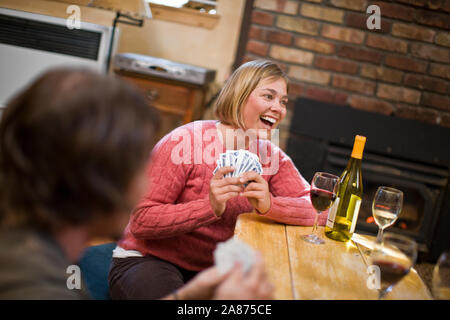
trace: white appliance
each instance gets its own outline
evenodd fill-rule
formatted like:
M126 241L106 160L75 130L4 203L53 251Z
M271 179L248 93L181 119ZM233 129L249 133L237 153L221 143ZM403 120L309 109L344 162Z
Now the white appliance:
M62 66L81 66L107 73L107 58L111 43L111 37L112 27L109 27L81 22L81 29L68 29L66 19L26 12L0 8L0 116L2 107L4 107L9 99L36 77L51 67ZM116 31L115 38L119 35ZM113 53L115 48L111 48Z

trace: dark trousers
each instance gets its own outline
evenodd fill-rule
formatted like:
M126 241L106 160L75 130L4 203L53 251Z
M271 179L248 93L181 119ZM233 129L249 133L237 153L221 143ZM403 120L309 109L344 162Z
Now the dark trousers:
M150 300L162 298L178 289L195 276L198 272L186 270L168 262L152 256L146 256L142 257L114 258L112 260L108 277L111 299L148 299Z

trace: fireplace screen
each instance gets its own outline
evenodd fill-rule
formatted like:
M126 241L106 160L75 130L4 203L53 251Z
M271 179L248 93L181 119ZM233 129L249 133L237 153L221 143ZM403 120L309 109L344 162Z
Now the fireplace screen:
M383 186L393 187L404 192L403 206L397 221L388 230L408 235L413 237L421 243L425 242L425 235L432 224L433 209L439 206L443 191L448 182L448 172L435 166L426 165L379 155L366 151L363 158L362 167L363 185L364 193L357 223L357 231L362 233L377 234L378 228L372 216L372 202L378 187ZM351 153L351 149L330 144L327 148L324 170L339 175L345 167Z
M317 171L324 171L339 175L343 172L350 157L355 135L359 134L367 137L362 164L363 188L364 192L356 228L356 232L377 235L378 228L372 216L372 202L378 186L394 187L404 192L403 207L396 222L387 230L411 236L418 242L423 260L433 260L444 250L450 246L448 231L450 227L450 215L446 215L450 209L450 191L449 182L450 151L448 147L450 140L450 130L415 121L391 117L307 99L297 99L291 123L287 152L308 182Z
M379 185L386 184L391 187L394 187L404 192L404 198L403 207L399 216L395 223L389 228L395 228L407 231L415 232L419 231L423 218L424 207L426 201L421 193L417 189L410 187L399 186L393 183L374 183L370 181L366 183L366 187L358 219L358 224L362 230L366 229L373 230L372 226L375 226L375 222L372 213L372 201Z

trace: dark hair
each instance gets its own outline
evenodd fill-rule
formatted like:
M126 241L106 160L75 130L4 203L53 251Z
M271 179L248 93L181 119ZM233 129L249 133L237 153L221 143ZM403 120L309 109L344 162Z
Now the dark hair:
M62 68L48 71L31 84L27 89L11 100L3 112L0 124L0 192L1 220L5 224L27 225L52 232L61 225L77 225L89 222L96 214L108 215L133 205L126 202L125 196L132 181L148 159L154 140L158 115L148 104L145 98L134 88L118 79L98 74L87 70Z

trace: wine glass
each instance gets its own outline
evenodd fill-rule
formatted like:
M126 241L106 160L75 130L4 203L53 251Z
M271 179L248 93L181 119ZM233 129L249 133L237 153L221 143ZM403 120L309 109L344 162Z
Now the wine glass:
M379 299L383 299L401 279L406 275L407 275L415 263L417 256L417 243L412 239L403 235L391 233L386 233L383 237L381 243L376 244L375 249L370 256L371 264L379 268L380 280L380 284Z
M433 292L433 296L437 299L450 300L450 250L447 250L442 253L437 262L434 268L433 273L432 282Z
M384 229L392 225L397 219L400 212L402 208L403 200L403 192L397 189L383 186L380 186L377 190L372 205L372 210L374 219L379 228L378 231L376 242L380 243L382 239Z
M302 236L302 239L310 243L317 244L321 244L326 243L321 237L317 235L317 228L318 218L321 213L329 208L335 199L338 186L339 177L328 173L320 172L316 172L312 180L311 187L310 196L312 204L316 211L316 213L313 228L311 234Z

